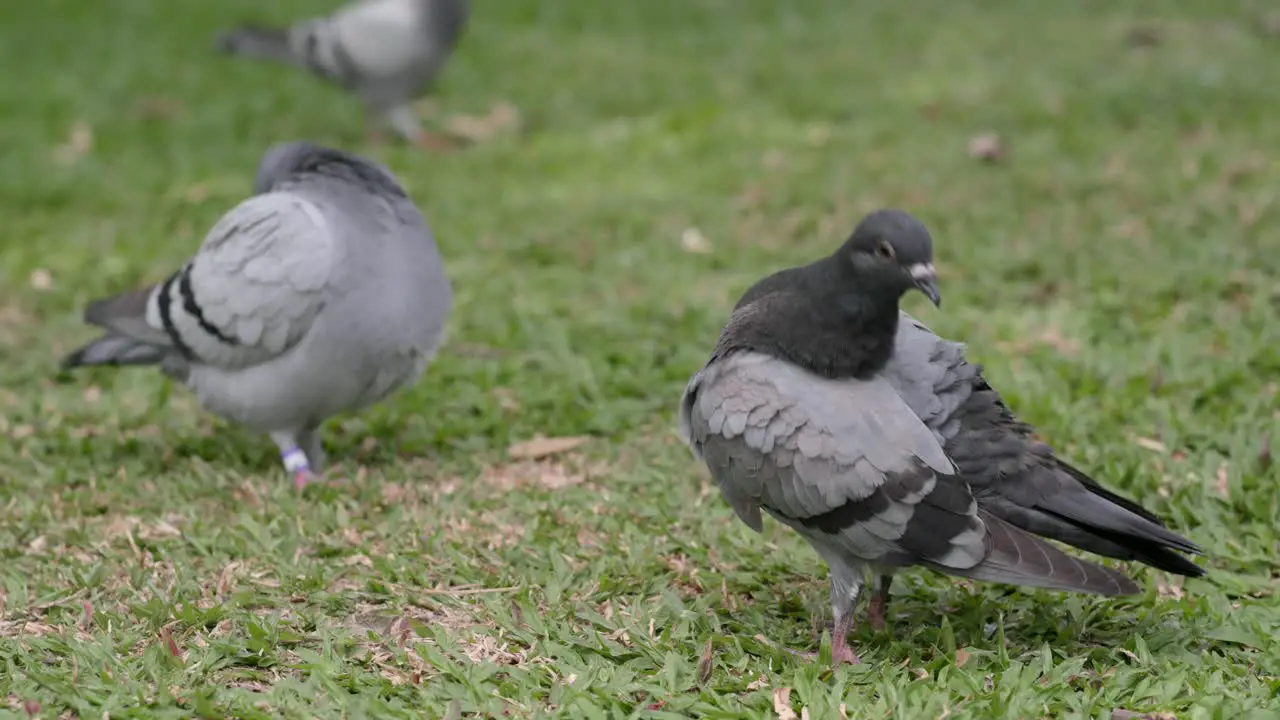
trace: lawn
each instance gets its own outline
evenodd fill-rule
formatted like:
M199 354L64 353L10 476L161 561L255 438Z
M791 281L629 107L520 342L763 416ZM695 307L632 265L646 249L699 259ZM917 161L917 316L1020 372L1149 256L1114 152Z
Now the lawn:
M333 4L300 0L46 0L0 4L0 491L0 717L339 717L1110 718L1114 709L1184 718L1280 718L1279 507L1275 464L1280 368L1280 19L1259 2L1186 0L1176 3L777 0L480 0L435 101L436 125L506 103L519 111L519 133L472 122L483 138L448 156L368 142L358 103L292 71L214 56L215 31L243 20L285 21ZM675 434L675 404L741 292L762 274L828 253L866 210L887 205L909 208L933 229L945 303L939 311L915 294L906 307L938 332L964 341L1012 406L1077 466L1148 506L1206 549L1207 578L1185 582L1133 566L1144 593L1116 600L959 582L918 571L899 576L885 633L858 628L853 641L865 664L832 670L780 650L818 648L828 614L825 566L797 536L769 520L761 537L739 522ZM298 137L346 147L388 163L429 217L456 288L449 342L419 385L379 407L331 423L328 448L346 479L296 493L268 439L214 420L156 372L99 370L58 378L59 357L91 336L78 311L89 299L162 278L193 251L219 215L247 194L256 160L269 143ZM525 443L540 436L586 440L541 458Z

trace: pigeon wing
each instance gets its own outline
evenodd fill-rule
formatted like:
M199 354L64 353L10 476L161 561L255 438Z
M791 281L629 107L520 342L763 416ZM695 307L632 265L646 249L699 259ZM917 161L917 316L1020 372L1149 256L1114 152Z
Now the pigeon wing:
M86 321L114 333L150 343L180 354L189 362L233 369L257 364L287 352L301 340L322 308L338 246L331 227L320 208L307 199L284 191L253 196L224 215L208 234L200 250L187 264L158 285L90 303L85 313Z
M1200 553L1199 547L1168 529L1156 516L1135 503L1116 494L1056 457L1050 446L1034 437L1032 428L1018 420L982 376L981 366L966 362L963 345L940 338L906 313L901 314L893 358L884 371L884 377L941 442L983 509L1024 530L1052 538L1107 557L1139 561L1167 571L1196 577L1205 571L1174 551Z
M718 359L693 378L682 403L681 423L691 448L702 458L738 515L757 531L761 528L760 508L805 534L828 534L858 559L870 561L890 555L904 555L959 567L971 567L983 559L985 531L968 488L951 480L952 465L930 432L883 381L837 381L824 379L775 358L758 353L738 352Z
M753 528L759 530L761 509L797 530L823 553L837 552L857 561L899 566L919 563L947 573L986 580L1055 589L1114 594L1133 592L1137 586L1117 572L1068 556L1039 539L981 511L969 487L954 474L954 467L933 434L885 380L826 380L768 355L740 351L714 361L692 380L681 403L681 428L694 453L703 459L736 513Z

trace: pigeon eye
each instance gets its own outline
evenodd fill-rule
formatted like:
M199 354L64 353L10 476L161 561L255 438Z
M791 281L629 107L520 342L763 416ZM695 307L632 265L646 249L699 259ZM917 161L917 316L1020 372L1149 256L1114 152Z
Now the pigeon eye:
M893 260L895 257L895 253L893 247L886 241L880 241L875 248L875 254L880 258L884 260Z

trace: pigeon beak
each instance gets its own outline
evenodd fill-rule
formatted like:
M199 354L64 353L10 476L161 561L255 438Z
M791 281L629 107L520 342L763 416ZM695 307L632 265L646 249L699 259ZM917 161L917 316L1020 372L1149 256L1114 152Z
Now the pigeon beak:
M920 290L936 307L940 307L941 299L937 284L937 276L933 264L928 262L911 265L908 269L916 288Z

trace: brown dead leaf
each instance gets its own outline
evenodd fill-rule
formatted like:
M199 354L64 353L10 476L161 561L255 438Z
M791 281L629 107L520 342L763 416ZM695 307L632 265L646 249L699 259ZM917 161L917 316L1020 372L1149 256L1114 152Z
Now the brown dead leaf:
M1158 27L1149 25L1139 25L1133 27L1126 33L1125 40L1127 45L1137 48L1152 47L1159 45L1162 40L1162 35Z
M1165 444L1157 440L1139 436L1135 436L1131 438L1135 444L1145 449L1155 452L1164 453L1168 450Z
M163 644L170 655L182 661L182 653L173 637L169 627L165 626L160 629L160 639Z
M235 578L242 565L241 561L232 561L220 572L215 587L216 593L220 596L227 596L235 584Z
M1165 712L1159 712L1145 713L1132 711L1124 709L1114 709L1111 715L1111 720L1178 720L1174 714Z
M566 437L538 437L511 445L508 449L508 454L512 459L535 460L552 455L569 451L586 443L590 438L586 436L568 436Z
M1073 339L1066 337L1058 327L1051 325L1043 330L1037 338L1039 342L1049 345L1064 355L1071 356L1076 354L1079 350L1079 342Z
M510 413L520 410L521 405L514 391L509 388L503 387L496 387L490 392L497 398L499 407L504 411Z
M739 208L746 210L758 208L766 198L768 194L767 190L763 185L757 184L751 184L743 188L734 200Z
M576 468L571 468L564 463L544 461L524 461L515 463L487 468L482 472L481 479L485 483L503 490L508 490L519 487L536 486L551 490L556 490L584 482L587 477L584 472Z
M16 328L25 324L29 319L28 315L19 306L11 304L0 305L0 329Z
M1260 468L1264 472L1269 469L1272 463L1272 454L1271 450L1270 435L1263 437L1262 445L1258 454L1258 461Z
M806 138L810 145L817 147L825 146L829 142L831 135L831 127L824 123L810 125L807 129L806 134Z
M413 494L408 485L400 483L394 483L388 482L381 486L381 495L383 503L388 506L403 504Z
M1264 15L1259 22L1261 32L1265 37L1274 38L1280 37L1280 11L1273 11Z
M31 272L29 278L30 286L37 291L46 291L52 289L53 285L53 278L51 274L47 269L41 268L37 268Z
M470 641L460 643L463 651L473 663L485 662L504 665L523 666L526 661L527 651L511 652L508 648L508 644L488 635L479 635Z
M85 121L76 121L70 129L68 139L55 149L55 158L60 164L68 165L77 161L89 153L94 145L94 134L92 129Z
M985 132L972 136L968 144L968 151L971 157L986 162L993 163L1002 160L1005 155L1005 146L999 135L993 132Z
M954 660L956 667L963 667L966 662L971 658L970 654L962 648L958 648L956 651Z
M134 110L138 116L144 119L169 120L182 114L184 110L182 104L168 97L154 95L141 98L135 103Z
M487 114L478 116L468 115L453 115L447 119L445 125L451 134L473 141L481 141L490 139L503 134L511 134L517 132L522 124L518 109L512 104L502 101L493 104Z
M752 691L760 689L768 686L768 679L762 674L760 674L746 686L746 690Z
M762 157L761 162L762 166L768 170L780 170L784 168L788 165L789 159L787 154L781 150L775 148L767 150Z
M182 531L166 520L159 520L154 523L149 525L140 525L138 528L138 537L147 540L155 540L181 537Z
M706 642L699 664L699 683L703 685L707 684L711 679L714 667L712 649L712 639L709 637Z
M1218 494L1224 498L1229 498L1229 480L1228 469L1226 463L1221 463L1217 470L1215 476L1214 488Z
M797 715L792 708L789 699L791 688L787 687L774 688L773 695L773 701L774 709L778 716L779 720L797 720Z
M342 564L348 567L359 565L366 567L372 567L374 562L366 555L362 553L356 553L343 559Z
M691 227L684 230L681 235L681 246L687 252L695 254L708 254L712 252L713 248L710 242L702 233L698 228Z
M1184 593L1182 586L1183 581L1181 577L1173 577L1165 576L1164 578L1157 580L1157 592L1160 597L1176 600L1182 600Z

